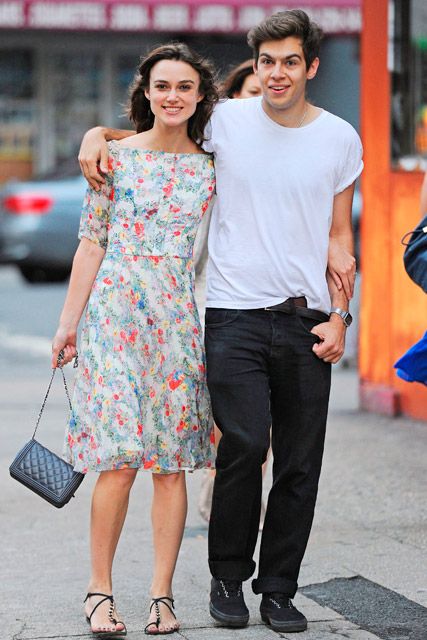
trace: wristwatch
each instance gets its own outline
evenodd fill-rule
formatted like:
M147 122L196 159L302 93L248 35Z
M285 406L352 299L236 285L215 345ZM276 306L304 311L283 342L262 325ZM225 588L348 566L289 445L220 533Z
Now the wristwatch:
M335 313L339 315L343 321L344 325L348 328L351 324L353 319L349 311L346 311L338 307L336 307L331 309L330 314Z

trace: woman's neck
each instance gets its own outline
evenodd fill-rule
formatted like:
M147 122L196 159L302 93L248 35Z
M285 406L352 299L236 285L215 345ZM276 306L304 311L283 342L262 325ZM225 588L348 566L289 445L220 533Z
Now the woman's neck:
M186 122L184 127L165 127L155 123L152 129L136 135L133 139L135 146L160 151L175 153L187 153L196 152L200 149L188 135L188 128Z

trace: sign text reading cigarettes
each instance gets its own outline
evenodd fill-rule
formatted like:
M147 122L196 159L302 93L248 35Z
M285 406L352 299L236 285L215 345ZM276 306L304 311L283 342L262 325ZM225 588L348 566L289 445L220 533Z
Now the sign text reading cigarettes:
M245 32L268 15L282 9L291 8L290 6L275 4L245 5L233 4L233 0L228 3L224 0L207 4L198 4L195 0L173 4L135 2L99 0L83 2L76 1L20 0L4 2L0 0L0 28L52 29L65 30L142 31L207 32L237 33ZM325 0L325 6L304 6L304 0L301 0L301 7L329 33L359 33L361 28L361 12L358 0L354 0L353 6L349 0L346 6L335 6L334 0L329 3Z

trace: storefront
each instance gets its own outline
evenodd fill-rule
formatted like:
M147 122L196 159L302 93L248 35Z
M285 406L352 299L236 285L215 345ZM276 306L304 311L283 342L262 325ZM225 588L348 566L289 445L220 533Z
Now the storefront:
M251 56L246 43L246 33L251 26L276 10L295 7L304 8L322 25L327 34L323 47L321 73L311 87L310 97L317 103L358 125L359 77L359 59L358 38L361 23L360 0L314 0L288 1L282 4L263 0L205 0L157 1L107 0L69 1L21 0L6 2L0 1L0 182L12 177L24 177L46 171L76 156L82 134L88 128L100 122L116 126L127 127L127 119L123 115L127 91L140 55L151 46L172 39L183 40L215 61L222 71Z
M361 117L365 159L362 187L364 205L362 223L362 270L363 274L360 349L361 407L390 415L402 413L427 420L427 388L421 384L404 382L395 376L393 364L408 348L422 337L427 328L427 296L408 277L403 268L401 237L420 220L419 199L423 175L427 168L427 3L423 0L364 0L361 46Z

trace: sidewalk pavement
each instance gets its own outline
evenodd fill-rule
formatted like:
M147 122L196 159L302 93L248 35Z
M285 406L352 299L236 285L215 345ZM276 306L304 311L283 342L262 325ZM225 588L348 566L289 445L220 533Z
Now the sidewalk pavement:
M354 370L335 369L324 465L314 526L300 576L300 586L324 583L334 578L348 578L359 575L423 606L427 607L427 571L426 480L427 424L399 418L393 420L357 411L357 378ZM82 614L82 603L88 578L88 532L90 497L95 478L92 474L83 482L75 498L61 510L57 510L8 477L8 466L17 450L30 437L49 374L28 365L18 380L3 374L0 381L1 448L0 452L2 563L2 637L13 640L32 640L46 638L90 638L90 632ZM395 638L417 640L427 639L427 621L424 633L392 635L387 631L378 635L369 632L369 622L358 627L335 611L300 593L294 603L303 610L309 621L309 631L298 634L277 634L261 623L258 608L260 599L251 593L248 582L245 591L251 614L250 624L246 629L232 630L216 627L208 612L209 574L207 564L207 527L196 510L201 473L188 474L189 513L174 585L177 612L183 625L178 636L190 640L272 640L278 637L311 640ZM152 559L150 520L151 484L150 473L140 472L133 490L128 517L115 561L115 592L121 614L127 623L129 640L142 638L147 613ZM66 406L58 379L39 431L42 442L60 452Z
M252 615L247 629L231 630L216 627L208 612L209 576L207 564L207 525L198 514L197 505L201 473L187 474L189 514L174 584L177 611L183 627L173 637L191 640L273 640L277 638L309 640L375 640L427 640L427 563L427 525L426 480L427 424L401 418L393 420L357 411L357 376L354 369L334 368L332 396L323 471L314 526L300 576L301 589L294 602L309 618L309 631L298 634L277 634L260 622L258 597L251 593L249 581L244 591ZM88 475L70 504L59 511L8 477L8 466L21 445L30 438L50 374L45 365L49 356L49 339L26 335L26 350L22 351L22 339L9 332L1 345L0 357L7 354L4 367L0 367L0 532L3 545L1 626L5 640L25 640L92 637L81 611L89 570L88 539L90 497L96 474ZM150 520L151 474L142 472L134 485L128 516L115 562L114 591L121 614L127 623L129 640L142 638L148 609L152 556ZM67 402L57 379L40 427L39 440L60 453L61 449ZM42 299L52 306L63 293L55 291ZM198 303L203 308L203 273L199 280ZM339 602L347 592L347 606ZM26 291L27 308L33 308ZM67 368L67 376L71 383L72 370Z

